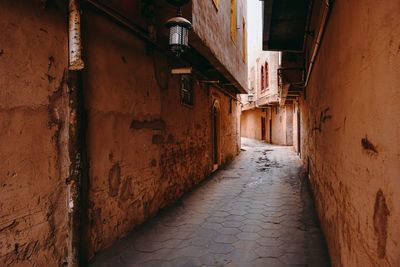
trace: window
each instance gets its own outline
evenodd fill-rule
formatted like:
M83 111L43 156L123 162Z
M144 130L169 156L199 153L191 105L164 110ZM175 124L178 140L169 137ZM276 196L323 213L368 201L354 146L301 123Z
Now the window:
M264 89L264 77L265 79L264 74L264 66L261 66L261 76L260 74L261 78L260 84L261 90L262 92Z
M237 5L236 1L238 0L231 0L231 37L232 41L236 42L237 30Z
M232 112L232 103L233 101L231 97L229 100L229 114L233 113Z
M278 65L281 66L282 64L282 52L277 52L279 53L278 60Z
M242 24L240 19L242 14L241 9L241 5L240 0L236 0L236 28L239 29L242 27Z
M193 87L193 83L192 79L190 75L182 75L181 78L181 103L185 105L192 106L193 106L193 91L194 93Z
M244 19L243 17L243 23L242 40L243 46L242 44L243 50L242 58L244 63L246 63L247 53L247 36L246 23Z
M265 62L265 69L264 67L265 71L264 69L265 75L265 79L264 77L265 82L264 89L267 89L269 86L269 75L268 68L268 64L269 63Z
M219 0L212 0L215 8L216 8L217 11L218 9Z

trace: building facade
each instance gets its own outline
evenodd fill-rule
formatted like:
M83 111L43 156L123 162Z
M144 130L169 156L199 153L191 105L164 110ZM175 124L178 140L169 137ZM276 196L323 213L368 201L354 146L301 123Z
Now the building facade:
M241 121L241 135L244 137L265 141L272 144L293 146L295 136L293 134L293 113L294 107L292 101L282 101L282 97L281 93L283 87L280 83L280 78L278 74L281 67L281 54L277 52L260 51L254 62L249 62L250 67L249 78L249 86L250 102L248 96L244 95L242 97L244 103L242 108Z
M280 75L283 85L281 95L282 101L295 100L293 131L297 136L294 143L308 172L307 177L311 184L320 221L327 243L333 266L400 266L400 227L400 208L398 204L400 200L400 109L398 104L400 100L399 80L400 60L399 54L400 32L394 30L400 22L397 12L400 8L399 1L391 0L381 3L367 0L361 6L358 1L298 1L294 2L265 0L264 6L264 27L263 45L265 50L282 51L282 68Z
M247 91L245 34L246 30L246 1L192 1L183 7L183 16L192 21L193 29L189 37L190 48L179 58L168 50L168 30L163 23L176 14L176 9L165 1L107 1L107 5L99 1L82 1L80 21L84 69L71 71L68 24L68 7L64 1L50 1L2 1L0 49L0 122L0 156L3 160L0 166L0 265L75 266L90 259L96 253L106 248L162 209L175 201L219 167L232 160L240 152L240 108L236 94ZM188 75L171 75L173 69L192 69Z

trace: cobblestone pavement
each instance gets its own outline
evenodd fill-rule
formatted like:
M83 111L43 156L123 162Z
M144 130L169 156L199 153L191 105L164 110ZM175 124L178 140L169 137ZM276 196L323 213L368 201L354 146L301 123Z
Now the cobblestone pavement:
M129 236L95 257L90 266L241 266L260 266L271 267L290 266L326 267L330 266L325 244L318 225L308 187L302 176L299 159L292 151L291 147L272 146L258 141L242 138L242 147L244 151L226 168L219 171L212 177L186 196L172 208L163 212Z

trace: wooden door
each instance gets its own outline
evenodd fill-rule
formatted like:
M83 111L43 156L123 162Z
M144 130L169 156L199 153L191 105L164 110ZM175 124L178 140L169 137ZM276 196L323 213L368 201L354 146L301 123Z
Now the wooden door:
M262 140L266 140L266 118L262 117L261 118L261 138Z

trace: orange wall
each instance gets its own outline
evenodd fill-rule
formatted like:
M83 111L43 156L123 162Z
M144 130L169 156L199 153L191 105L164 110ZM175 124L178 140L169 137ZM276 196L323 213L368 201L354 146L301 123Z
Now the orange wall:
M238 107L236 101L232 100L232 113L229 112L229 97L214 88L202 85L195 79L194 84L194 107L188 107L180 103L179 76L168 76L169 69L168 60L165 55L157 51L147 52L145 44L137 38L106 19L86 10L83 21L85 41L86 61L87 67L84 72L84 84L88 113L88 151L90 167L90 189L89 193L90 205L89 256L109 246L156 213L160 209L170 204L212 172L211 113L213 102L218 99L220 106L220 143L221 163L225 164L237 155L240 145L238 138ZM160 75L160 71L167 73L165 81ZM167 87L160 87L164 82Z
M307 99L301 101L302 139L302 160L310 165L310 177L314 191L317 207L323 230L327 238L329 250L334 266L400 266L400 142L400 32L398 28L400 24L400 1L390 0L382 2L369 0L361 1L351 1L335 1L317 60L307 91Z
M265 112L262 112L261 109L254 109L252 110L242 111L241 116L241 136L243 137L260 140L262 139L261 120L262 117L265 117ZM266 122L267 124L267 119Z
M52 12L48 12L36 1L0 1L0 30L0 160L0 266L61 266L67 256L66 249L68 240L66 215L67 187L66 183L68 164L66 146L68 139L66 135L66 120L68 104L65 70L67 66L67 39L65 6L57 1L53 2Z
M262 118L265 118L265 141L270 142L270 132L271 134L270 125L270 121L271 119L272 131L272 144L280 145L284 145L293 146L293 140L294 136L293 129L294 117L293 110L293 104L283 106L279 107L273 107L266 109L261 109L259 108L247 110L242 111L241 116L241 136L244 137L260 140L262 140Z
M215 57L215 59L223 64L222 68L226 69L226 73L234 80L240 84L246 91L248 87L247 72L247 60L243 61L243 49L246 49L246 45L243 42L243 19L246 20L246 15L247 1L243 0L236 0L237 6L237 16L239 24L236 30L237 34L235 39L231 37L231 1L217 1L218 7L216 8L212 0L207 1L201 0L191 0L192 12L192 20L193 28L192 36L200 39L203 44L208 47L204 51L208 50L209 57ZM200 50L200 46L195 41L193 37L190 41L194 47Z
M293 145L293 105L284 105L286 106L273 107L268 109L268 118L272 119L272 143L279 145ZM269 135L270 131L269 126L269 122L267 130L268 136L267 140L269 140Z
M170 66L165 54L154 50L150 51L143 41L89 9L84 9L82 21L82 35L85 65L82 75L87 113L87 145L89 165L89 220L88 231L82 239L88 241L89 258L125 235L165 206L170 204L212 172L211 113L213 102L218 100L220 108L220 160L222 165L232 160L240 150L239 123L240 109L236 100L229 101L232 97L215 88L200 84L194 75L194 107L188 107L180 104L180 85L178 77L169 77ZM68 76L68 41L66 5L63 1L52 1L48 8L44 9L39 1L16 1L0 1L1 14L0 19L0 112L0 200L0 266L62 266L67 262L71 232L68 223L68 186L66 182L70 171L69 144L69 118L76 115L69 111Z
M293 148L297 153L301 152L299 150L299 141L298 143L299 137L298 138L299 128L299 122L298 118L299 106L298 102L295 102L293 105L294 112L293 115ZM300 129L301 131L301 126Z

